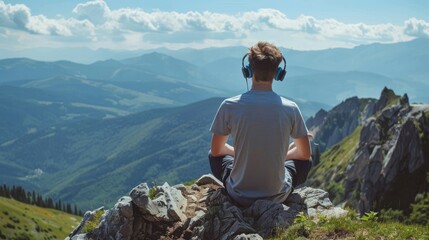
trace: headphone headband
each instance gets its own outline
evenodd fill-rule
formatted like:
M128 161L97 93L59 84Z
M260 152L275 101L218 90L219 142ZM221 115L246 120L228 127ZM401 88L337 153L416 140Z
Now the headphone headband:
M287 66L286 60L282 54L282 60L284 63L284 64L283 68L279 67L278 68L274 79L278 81L283 81L287 71L286 70L286 64ZM250 66L248 65L245 66L244 63L245 58L248 57L249 53L247 53L243 56L242 61L242 71L243 75L246 79L252 77L252 70Z

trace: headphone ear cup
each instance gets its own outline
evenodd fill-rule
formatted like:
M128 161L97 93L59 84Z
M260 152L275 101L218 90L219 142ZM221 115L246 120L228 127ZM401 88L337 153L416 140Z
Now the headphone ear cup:
M280 74L279 75L278 81L279 79L279 81L283 81L286 74L286 70L284 70L282 69Z
M241 71L242 69L242 75L243 73L244 78L248 78L249 73L247 69L245 67L242 67Z
M286 70L285 70L280 67L278 67L275 78L275 80L279 81L283 81L284 78L286 74Z
M244 66L246 67L242 67L242 72L244 77L246 78L250 78L252 77L252 73L251 69L249 65Z

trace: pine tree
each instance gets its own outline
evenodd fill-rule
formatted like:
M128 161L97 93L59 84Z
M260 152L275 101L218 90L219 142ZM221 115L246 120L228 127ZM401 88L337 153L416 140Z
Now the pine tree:
M26 202L27 204L31 204L31 199L32 195L31 192L27 192L26 197Z
M34 190L32 192L32 199L31 204L35 205L36 203L36 194Z
M71 214L72 212L71 204L69 203L67 203L66 212Z
M46 206L49 208L54 208L54 206L53 201L51 197L50 197L48 198L47 198L46 202Z
M5 196L5 197L10 198L11 197L10 194L10 190L8 186L4 185L2 186L4 186Z

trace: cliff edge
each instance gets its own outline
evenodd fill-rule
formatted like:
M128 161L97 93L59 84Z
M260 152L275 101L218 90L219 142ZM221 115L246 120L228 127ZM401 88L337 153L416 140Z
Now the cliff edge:
M221 239L261 239L272 236L280 229L284 229L293 224L295 216L302 212L311 217L317 217L322 215L328 217L336 217L343 216L347 213L344 209L333 206L326 191L308 187L296 188L284 204L280 204L265 200L259 200L247 208L240 208L231 203L221 183L211 175L204 175L191 186L186 186L182 184L170 187L168 182L161 186L148 187L147 183L142 183L131 190L128 196L121 197L113 208L106 210L102 208L86 212L81 223L70 235L66 240L101 239Z

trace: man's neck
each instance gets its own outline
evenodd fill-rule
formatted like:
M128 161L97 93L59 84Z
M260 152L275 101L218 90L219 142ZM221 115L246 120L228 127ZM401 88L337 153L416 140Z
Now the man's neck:
M257 81L253 79L252 80L252 86L251 90L268 91L272 91L272 81L268 82L262 81Z

